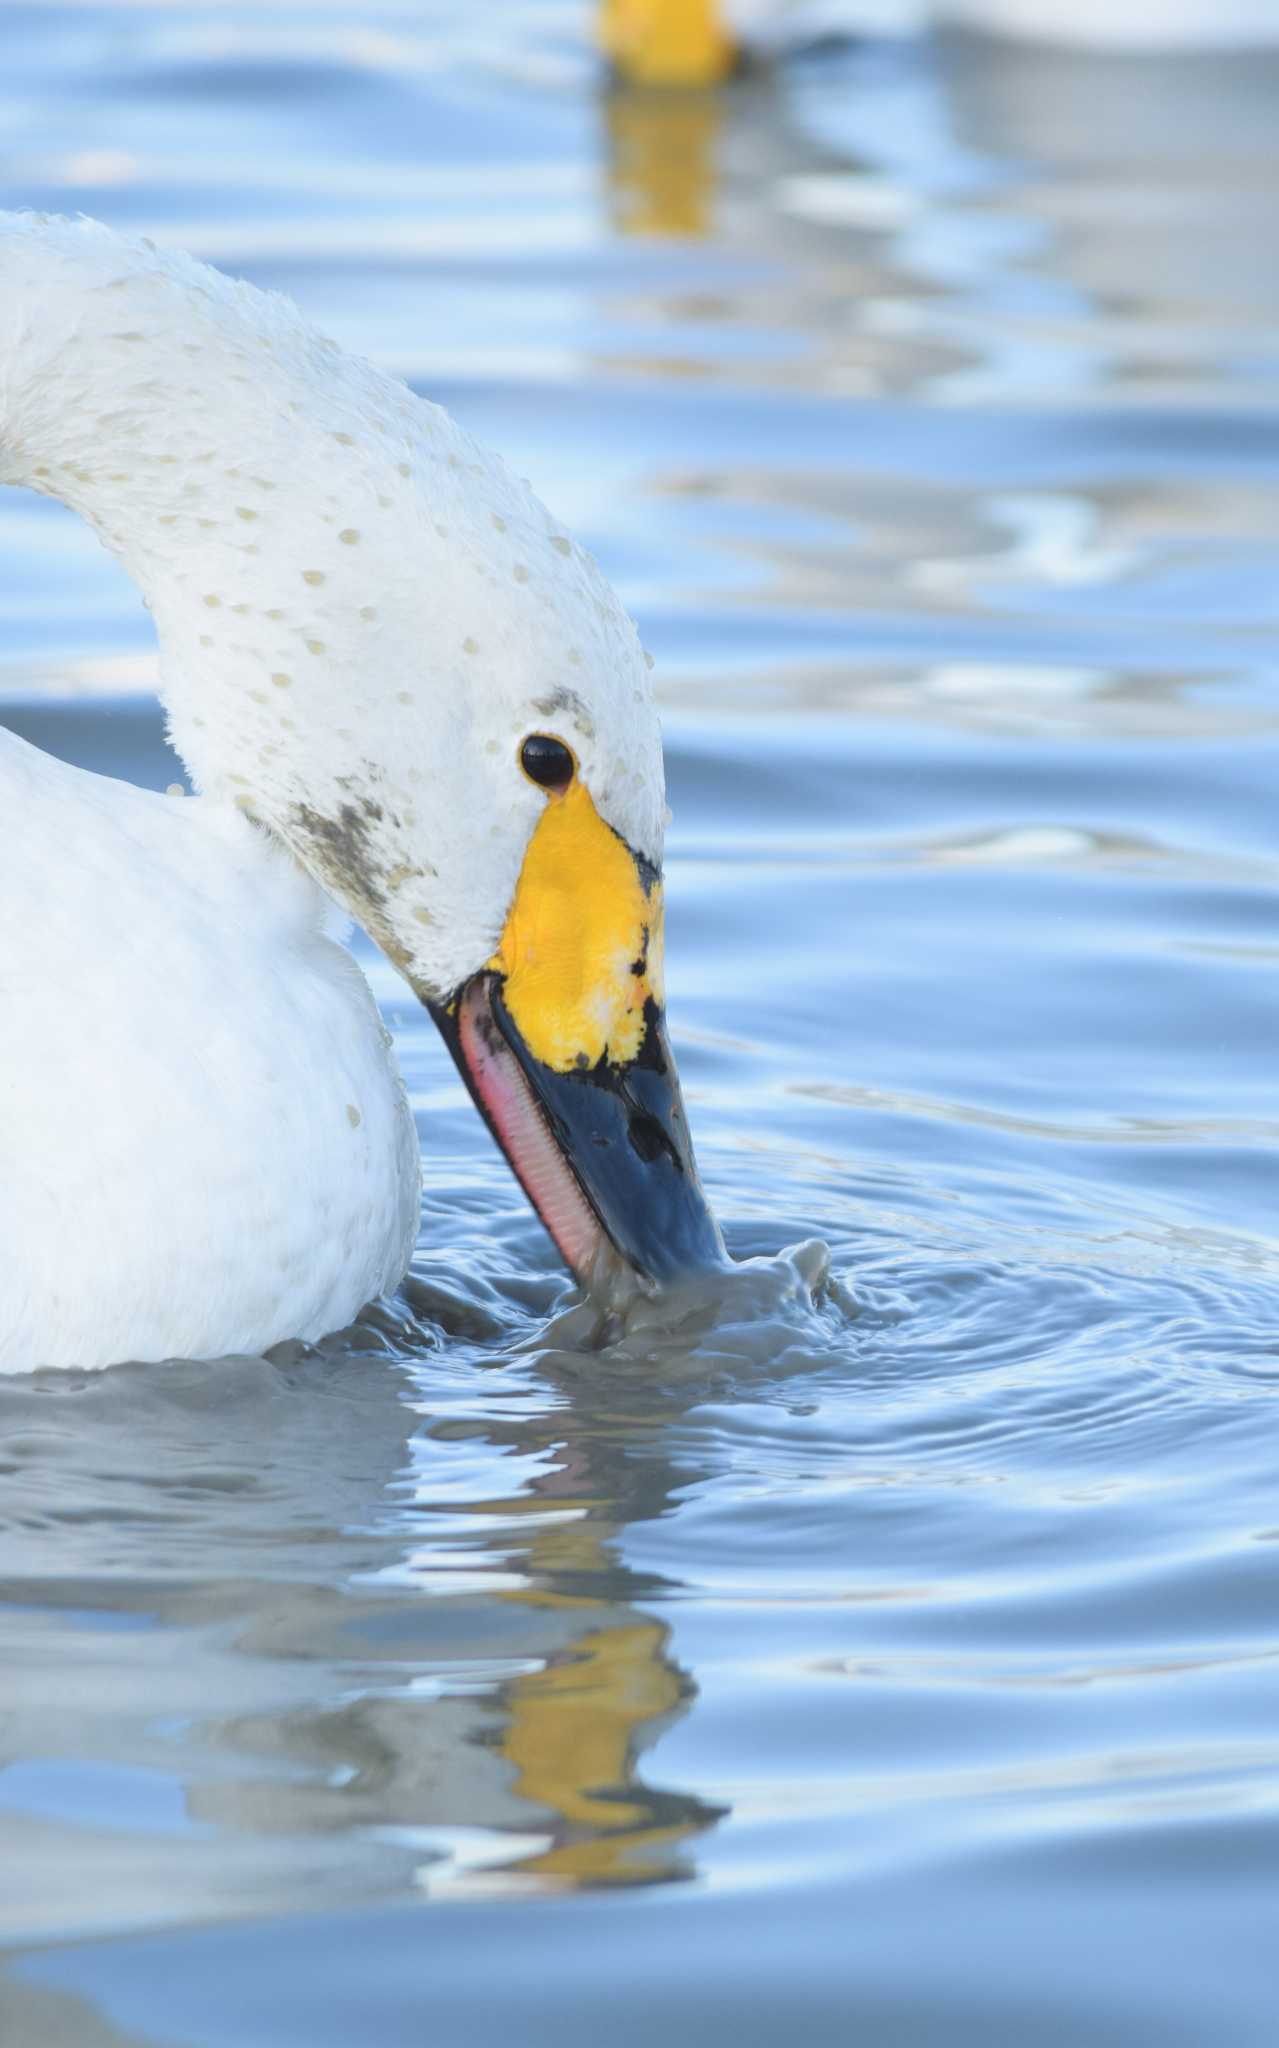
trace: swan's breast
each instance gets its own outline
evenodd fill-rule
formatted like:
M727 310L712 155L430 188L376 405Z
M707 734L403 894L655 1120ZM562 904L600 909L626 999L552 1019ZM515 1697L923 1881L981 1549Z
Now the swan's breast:
M0 1121L7 1135L0 1175L0 1228L9 1251L0 1281L0 1369L261 1348L288 1335L318 1336L348 1321L365 1300L395 1284L407 1262L417 1224L418 1152L398 1073L368 987L352 958L324 932L328 908L319 890L235 810L194 799L162 798L67 768L4 734L0 739L0 801L9 824L9 870L0 900ZM48 1301L57 1301L51 1356Z

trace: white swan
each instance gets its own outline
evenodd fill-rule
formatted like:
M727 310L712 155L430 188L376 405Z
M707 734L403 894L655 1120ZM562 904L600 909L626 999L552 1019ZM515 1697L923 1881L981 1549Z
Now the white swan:
M1279 7L1274 0L599 0L599 40L620 73L638 84L703 87L725 78L743 57L766 62L831 35L908 35L949 24L1023 41L1123 51L1266 47L1279 43Z
M246 1351L334 1330L403 1275L418 1226L419 1151L388 1038L358 967L328 932L333 899L365 926L432 1009L477 1102L569 1265L584 1278L615 1250L650 1278L719 1256L720 1242L698 1186L661 1018L661 852L664 800L659 728L644 655L614 593L531 493L438 409L317 335L286 301L93 223L0 213L0 481L30 485L80 511L134 576L156 621L169 730L201 795L161 797L65 766L0 731L4 866L0 894L0 1371Z
M933 17L991 35L1026 41L1121 52L1256 48L1279 44L1279 11L1274 0L933 0Z

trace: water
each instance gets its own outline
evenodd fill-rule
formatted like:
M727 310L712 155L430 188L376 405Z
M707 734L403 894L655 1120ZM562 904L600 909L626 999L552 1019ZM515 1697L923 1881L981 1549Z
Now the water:
M706 1178L743 1272L718 1305L597 1351L422 1013L366 950L420 1116L429 1170L421 1251L402 1301L315 1353L0 1383L0 2038L14 2048L399 2048L399 2043L906 2042L1272 2042L1279 1747L1279 1245L1274 1234L1279 420L1273 59L1073 60L964 41L844 49L717 97L655 103L599 92L577 7L62 7L2 10L3 202L84 210L170 238L296 297L330 332L408 375L509 456L607 565L659 659L674 814L668 881L673 1024ZM0 505L4 718L57 751L162 787L175 776L151 704L148 624L117 570L58 508L9 494Z

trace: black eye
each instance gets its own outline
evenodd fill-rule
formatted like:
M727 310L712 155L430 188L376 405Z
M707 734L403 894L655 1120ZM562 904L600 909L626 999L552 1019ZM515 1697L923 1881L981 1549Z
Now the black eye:
M532 734L524 740L520 753L521 766L530 779L544 789L559 791L566 789L574 776L576 764L573 754L566 744L556 737L542 734Z

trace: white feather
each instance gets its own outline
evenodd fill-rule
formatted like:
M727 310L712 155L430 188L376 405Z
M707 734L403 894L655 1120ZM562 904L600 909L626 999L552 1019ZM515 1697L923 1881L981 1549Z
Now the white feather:
M440 411L316 334L288 302L90 222L0 214L0 481L28 484L78 509L132 572L155 617L170 730L202 796L163 799L55 764L7 734L0 737L7 862L0 902L0 1062L5 1150L0 1175L0 1370L242 1350L337 1328L404 1272L416 1224L419 1163L401 1087L371 996L353 961L322 932L323 897L286 851L370 930L421 993L444 994L484 964L495 947L542 798L518 769L518 744L530 729L563 732L605 819L650 860L660 860L664 798L657 714L636 632L600 573L530 492Z
M1010 39L1123 50L1261 47L1279 43L1279 5L1276 0L722 0L727 24L748 49L768 58L827 34L907 36L933 25L952 23Z

